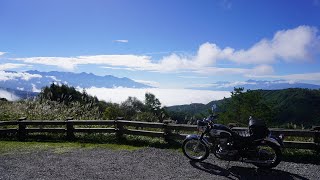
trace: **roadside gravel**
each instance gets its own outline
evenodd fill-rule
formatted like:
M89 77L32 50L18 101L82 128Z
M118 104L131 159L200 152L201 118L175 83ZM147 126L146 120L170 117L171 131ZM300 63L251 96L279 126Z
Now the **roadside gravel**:
M150 148L146 148L133 151L102 149L87 149L78 149L63 153L56 153L50 150L26 153L16 153L4 155L0 155L0 179L5 180L10 179L14 180L27 179L123 179L204 179L303 179L320 179L320 169L319 165L307 164L300 164L288 162L281 162L274 170L258 170L253 166L249 164L238 162L231 162L229 166L227 162L218 160L212 155L203 163L192 163L181 153L173 150Z

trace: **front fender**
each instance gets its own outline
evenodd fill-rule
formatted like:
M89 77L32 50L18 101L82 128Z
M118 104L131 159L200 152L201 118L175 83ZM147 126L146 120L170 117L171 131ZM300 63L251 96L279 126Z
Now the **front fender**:
M194 139L195 140L199 140L201 136L200 135L192 134L191 135L187 135L185 140L189 140ZM204 136L201 140L203 143L209 147L210 147L210 144L207 138L205 137Z
M188 135L187 134L186 139L199 139L200 137L201 136L194 134L190 134L192 135Z

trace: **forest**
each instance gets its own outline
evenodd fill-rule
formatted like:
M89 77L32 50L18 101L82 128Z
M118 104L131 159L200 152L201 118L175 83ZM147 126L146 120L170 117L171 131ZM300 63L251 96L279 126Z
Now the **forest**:
M210 110L213 104L217 104L218 108L217 110L220 115L218 123L235 123L241 126L247 126L248 118L251 116L258 119L264 120L268 125L273 127L296 128L308 128L315 125L320 125L320 90L312 90L308 89L294 88L279 90L248 90L246 91L242 88L235 88L231 93L231 97L216 101L213 101L205 105L203 104L194 104L168 107L167 110L170 117L177 120L178 123L186 123L193 124L198 119L205 117L211 113Z

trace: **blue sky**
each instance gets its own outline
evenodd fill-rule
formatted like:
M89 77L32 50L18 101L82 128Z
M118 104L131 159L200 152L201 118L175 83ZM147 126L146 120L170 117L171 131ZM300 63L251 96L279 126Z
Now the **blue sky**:
M222 0L114 0L31 0L27 1L19 0L0 0L0 70L9 70L22 71L34 69L42 71L53 71L91 72L98 75L112 75L120 77L126 77L143 82L149 82L156 86L164 88L185 88L203 86L219 81L241 82L249 79L266 80L282 79L286 80L320 84L320 0L267 0L263 1L249 0L244 1Z

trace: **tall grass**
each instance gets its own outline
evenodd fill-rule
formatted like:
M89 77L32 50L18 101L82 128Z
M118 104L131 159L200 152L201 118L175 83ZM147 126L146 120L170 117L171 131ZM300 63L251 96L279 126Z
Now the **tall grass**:
M99 110L99 107L91 104L81 104L78 102L72 102L68 105L54 101L44 100L41 101L37 100L23 100L14 102L4 101L0 101L0 121L15 120L21 117L26 117L31 120L64 120L68 117L73 117L78 120L91 119L95 120L102 119L102 114Z

